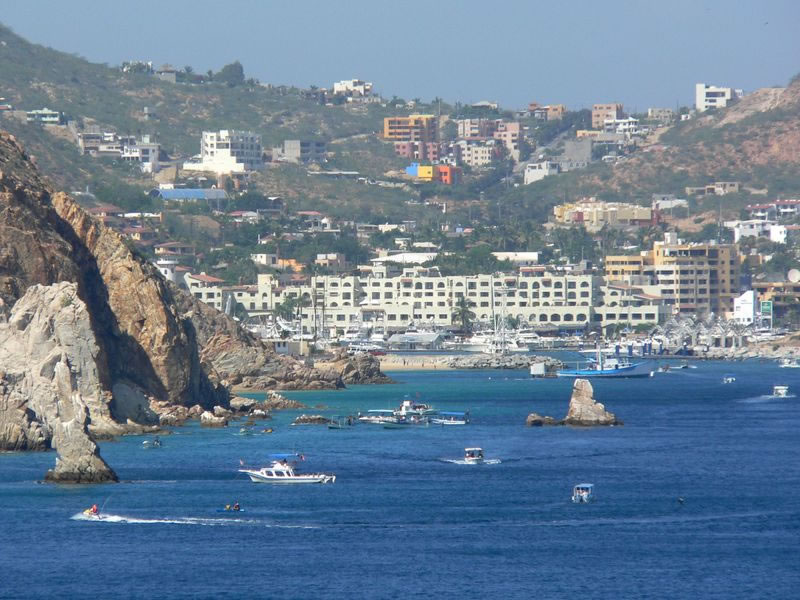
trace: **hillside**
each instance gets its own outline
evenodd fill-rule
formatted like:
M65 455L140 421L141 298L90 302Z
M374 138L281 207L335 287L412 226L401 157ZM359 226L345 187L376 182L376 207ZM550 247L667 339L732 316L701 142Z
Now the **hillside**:
M644 198L655 192L683 194L684 186L701 185L717 180L740 181L750 192L763 191L772 196L800 193L800 78L785 88L768 88L754 92L732 106L676 125L662 135L658 143L604 173L588 177L586 183L595 185L602 196Z
M190 156L198 152L202 130L247 129L261 134L265 150L287 138L306 138L347 141L356 136L380 131L383 117L403 111L374 104L363 106L325 106L301 94L301 90L293 87L263 85L249 80L243 85L232 86L214 82L202 84L170 84L147 74L127 73L107 65L91 63L81 58L28 42L0 24L0 95L19 112L45 107L63 112L80 125L94 124L123 133L153 133L171 157ZM77 149L61 135L53 135L54 128L27 125L18 114L0 116L0 127L13 133L58 184L75 187L108 171L99 162L78 156ZM338 164L347 165L350 143L335 146ZM371 153L362 154L357 159L369 166ZM157 116L147 121L144 114L144 106Z

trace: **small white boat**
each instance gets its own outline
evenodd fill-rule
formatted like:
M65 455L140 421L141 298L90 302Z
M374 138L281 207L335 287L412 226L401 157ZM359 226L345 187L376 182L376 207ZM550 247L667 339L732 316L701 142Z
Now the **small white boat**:
M722 383L725 384L735 383L737 381L736 380L735 376L729 375L725 375L723 378Z
M430 419L431 424L446 426L459 425L467 425L470 421L469 412L443 412L438 413L436 417Z
M158 437L154 438L156 439L150 440L146 440L142 442L142 446L144 449L159 448L162 446L162 443Z
M464 462L467 464L482 464L484 460L483 450L477 446L472 448L465 448Z
M594 484L588 483L581 483L574 486L573 490L572 501L574 503L588 503L594 501Z
M784 398L788 396L789 392L789 386L785 385L774 385L773 388L773 396L779 398Z
M783 358L778 365L782 368L800 368L800 359Z
M299 473L295 471L294 466L296 461L297 455L293 454L291 455L273 455L273 459L269 466L258 469L239 469L239 472L244 473L250 477L251 481L259 483L290 484L329 483L335 483L336 475L321 473ZM301 454L299 459L304 460Z

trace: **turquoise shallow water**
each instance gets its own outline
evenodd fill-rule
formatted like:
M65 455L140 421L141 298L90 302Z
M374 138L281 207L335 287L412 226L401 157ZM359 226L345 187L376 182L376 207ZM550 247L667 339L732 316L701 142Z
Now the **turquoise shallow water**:
M344 391L286 393L329 415L396 406L407 393L445 410L471 410L473 422L470 426L392 431L363 425L341 431L288 425L299 411L281 413L272 423L275 434L247 437L236 435L238 427L211 431L190 424L165 437L162 449L142 450L140 436L102 444L102 453L125 484L81 487L43 485L36 482L53 463L54 454L0 455L0 597L241 598L557 598L581 596L593 598L795 598L800 584L800 435L800 398L770 399L773 384L785 383L800 394L800 372L757 361L733 364L703 362L691 369L642 380L599 381L594 395L626 423L624 427L592 429L523 427L525 416L532 411L562 417L567 407L570 380L528 380L524 371L395 372L399 385L354 387ZM240 461L261 464L269 453L297 450L306 454L304 469L335 472L334 485L278 487L253 484L235 473ZM468 466L446 463L474 444L501 464ZM572 485L584 481L595 482L598 500L592 505L573 505L569 500ZM103 503L118 522L87 522L71 518L93 502ZM219 514L216 509L237 499L247 511L237 515ZM736 375L736 384L721 385L726 373Z

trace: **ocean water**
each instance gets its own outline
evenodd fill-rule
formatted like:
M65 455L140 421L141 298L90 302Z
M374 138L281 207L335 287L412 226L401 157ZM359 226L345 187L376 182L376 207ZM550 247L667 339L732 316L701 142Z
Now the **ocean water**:
M595 381L595 396L626 423L617 428L525 428L525 417L531 411L563 417L570 393L570 380L530 380L524 371L439 371L394 373L400 385L355 387L337 392L293 392L286 395L327 408L302 411L331 415L396 406L408 394L445 410L471 410L471 425L390 430L363 425L339 431L316 426L288 426L299 411L281 412L271 424L275 433L240 437L237 427L211 431L191 424L163 437L163 448L144 450L137 435L102 444L102 453L124 482L99 486L58 486L36 483L54 462L54 453L0 455L0 598L576 598L797 598L800 587L800 397L770 398L773 384L786 384L800 396L800 370L778 368L773 362L697 363L696 367L641 380ZM303 452L302 469L336 473L336 484L283 487L255 484L236 473L241 461L253 465L265 462L269 452ZM467 446L479 446L501 463L481 466L453 464ZM569 501L573 484L594 482L597 499L592 505L574 505ZM74 518L95 501L112 520L96 523ZM216 512L235 500L246 510L238 514ZM725 373L737 376L734 384L722 385Z

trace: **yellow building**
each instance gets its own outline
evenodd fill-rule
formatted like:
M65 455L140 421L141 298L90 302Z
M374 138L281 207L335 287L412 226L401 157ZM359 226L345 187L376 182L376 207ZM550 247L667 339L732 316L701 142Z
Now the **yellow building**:
M607 225L613 226L636 225L648 225L652 223L653 214L651 208L632 204L586 200L558 205L553 208L554 216L557 223L583 226L590 230L598 230Z
M434 175L435 167L431 165L419 165L417 172L417 178L423 181L433 181Z
M384 118L384 126L383 135L384 139L401 142L432 142L436 140L437 134L437 118L435 115L413 114L408 116L390 117Z
M640 256L605 256L605 275L609 281L618 281L631 284L659 285L665 304L671 305L673 312L704 314L711 312L723 316L732 316L734 298L739 295L740 259L737 245L712 243L688 244L680 242L675 233L667 233L663 242L656 242L652 250L642 252Z

